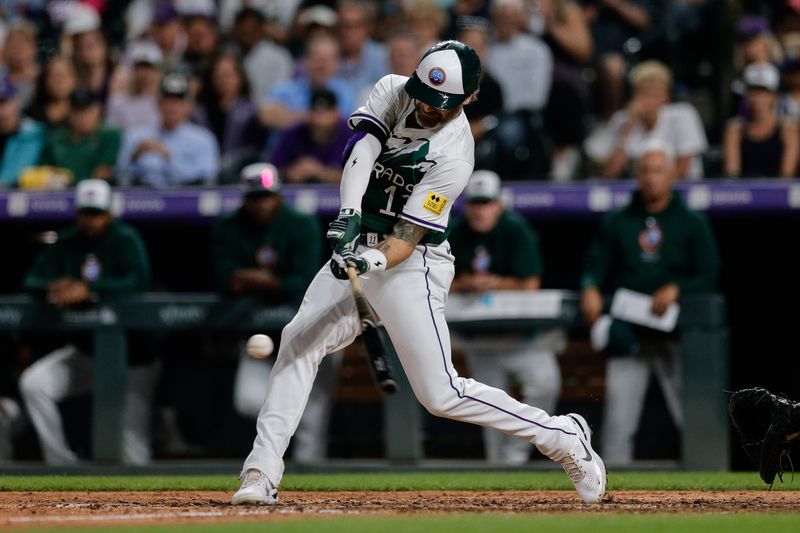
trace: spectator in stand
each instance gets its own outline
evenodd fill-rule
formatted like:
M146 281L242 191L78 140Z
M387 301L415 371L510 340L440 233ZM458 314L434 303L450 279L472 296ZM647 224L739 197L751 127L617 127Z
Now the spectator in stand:
M45 165L68 170L77 182L89 179L110 180L114 175L114 167L121 147L121 132L117 129L105 127L102 121L102 102L98 94L87 88L78 88L70 95L70 110L67 125L50 132L47 139L39 161L40 165Z
M580 149L584 136L584 122L591 104L591 95L584 79L584 69L592 57L593 47L590 29L583 11L579 5L572 0L538 0L539 12L543 25L542 38L549 47L553 56L553 82L545 116L548 133L550 132L555 148L551 170L552 179L560 182L574 179L580 167Z
M455 221L449 240L455 255L455 276L451 288L452 292L480 295L490 291L534 291L540 289L543 266L536 235L522 216L505 209L501 197L500 177L493 171L479 170L473 173L465 190L466 204L463 218ZM521 385L523 401L551 412L555 409L561 386L561 374L555 354L567 346L564 331L558 328L532 331L463 334L460 339L472 376L489 386L508 391L514 381ZM528 462L532 444L491 429L484 429L483 436L486 459L491 463L517 465Z
M245 197L241 207L217 221L212 234L212 249L215 273L219 288L227 297L255 297L267 305L298 306L322 259L323 243L317 217L300 213L283 201L280 191L281 186L275 167L265 163L256 163L243 168L241 186ZM293 459L299 462L319 462L327 456L327 432L332 393L342 355L338 354L320 367L309 401L298 427L299 438L294 442ZM257 418L269 386L268 378L275 358L256 360L250 357L240 348L239 363L234 386L234 406L238 413L249 418ZM280 331L269 332L279 344Z
M262 123L271 129L281 129L304 119L312 89L316 87L324 87L336 93L339 109L348 116L354 109L354 96L350 93L348 84L337 76L340 62L339 46L336 40L320 33L308 42L305 57L305 72L301 77L283 82L275 86L264 102L259 112Z
M296 22L289 41L286 46L295 57L301 55L307 47L307 43L318 36L331 37L338 41L337 26L338 15L335 10L325 5L316 4L299 11L296 18ZM296 63L296 74L303 71L303 59Z
M26 112L28 116L40 122L52 130L66 125L70 110L70 96L77 87L77 76L74 65L70 59L62 55L49 59L37 81L33 100Z
M498 172L507 177L544 177L549 169L549 155L545 147L544 132L541 126L543 111L547 102L552 80L552 56L548 47L540 39L523 31L526 20L524 0L495 0L492 5L492 17L496 40L489 48L485 68L499 84L502 90L505 115L499 124L495 133L498 140Z
M732 119L725 128L724 141L724 166L726 175L736 177L773 177L778 176L788 178L796 176L800 143L796 119L783 119L778 116L776 109L780 79L779 71L773 64L764 62L750 63L745 69L743 77L747 88L745 95L747 115L742 118L737 117Z
M339 183L342 173L341 158L350 135L350 130L337 107L336 94L326 89L315 89L312 93L309 101L306 121L291 127L281 133L272 157L272 163L277 167L288 183Z
M782 52L781 47L772 34L768 21L762 17L747 15L741 18L737 24L735 34L737 44L734 50L734 67L738 76L731 82L731 115L746 114L745 103L746 83L742 76L744 70L750 63L761 62L779 64L782 59Z
M409 31L414 34L420 44L420 55L439 41L448 24L448 19L447 12L434 0L411 0L408 2L404 2L405 12L405 17Z
M37 55L37 31L35 26L25 21L18 21L13 23L8 27L4 44L2 48L2 53L4 68L0 69L17 88L18 96L23 108L28 106L32 99L35 84L40 71Z
M188 80L183 74L173 73L164 77L161 84L159 107L161 118L159 128L137 128L126 135L118 162L119 175L136 183L157 187L182 186L213 183L219 171L219 146L213 134L207 128L188 122L193 106Z
M408 32L399 32L391 35L387 40L388 57L390 73L406 76L410 76L415 71L421 57L419 44L414 35Z
M607 356L605 412L602 435L603 456L607 464L628 464L634 459L634 437L638 428L650 375L654 375L662 389L669 412L678 427L682 427L683 413L681 402L681 369L677 338L674 332L664 332L601 314L606 307L602 295L622 288L652 296L651 312L659 317L683 295L713 291L719 268L719 255L710 225L703 215L689 210L679 195L671 188L676 173L670 169L672 147L656 137L646 142L636 165L638 188L628 205L607 215L587 255L587 265L581 281L582 293L581 309L592 330L592 347Z
M184 26L186 34L186 46L182 59L183 71L190 74L199 80L204 77L216 52L219 41L219 35L216 20L216 14L213 6L199 5L193 8L190 3L184 13Z
M351 94L355 96L359 103L364 102L369 92L377 81L389 72L386 47L371 39L377 12L376 4L367 0L340 0L338 7L338 33L340 48L342 56L339 75L350 87Z
M13 187L17 185L20 173L26 168L37 164L44 143L45 131L42 125L21 115L21 104L17 96L16 87L3 75L0 79L0 188Z
M72 15L65 21L64 34L68 37L77 75L78 86L87 88L99 95L101 103L105 103L110 90L110 79L114 67L107 42L101 28L101 19L95 10L87 5L82 5L80 9L71 10Z
M232 37L238 48L247 77L250 83L250 99L254 102L259 102L269 93L275 84L287 80L291 77L293 69L293 61L289 53L285 48L266 38L264 30L267 19L261 10L250 7L246 7L237 13L232 33Z
M130 77L127 90L115 93L110 96L107 105L106 121L109 126L118 127L126 133L132 129L140 127L157 127L160 119L158 107L158 94L161 75L160 68L163 58L161 51L153 42L141 41L131 45L128 57L131 65Z
M690 103L670 103L670 92L672 84L672 75L667 67L656 61L646 61L636 66L629 74L633 95L626 108L614 114L608 124L595 130L585 143L586 152L599 166L603 177L616 178L626 174L631 161L641 156L641 148L647 140L657 138L669 146L676 159L671 168L676 179L700 179L703 174L701 158L708 146L703 125L695 108Z
M618 110L623 106L625 95L625 74L627 67L625 56L639 51L631 46L640 45L643 33L652 27L651 0L602 0L595 2L584 2L583 7L587 19L591 27L597 76L597 85L598 113L601 121L605 122Z
M239 173L244 166L257 160L265 146L266 132L258 119L258 110L249 98L250 91L248 80L240 62L232 54L222 53L214 59L203 81L200 97L201 106L196 109L195 122L210 130L216 138L221 150L221 181L225 182L238 181Z
M76 212L74 225L60 232L58 240L39 255L24 280L24 290L45 297L58 308L72 308L114 295L137 293L147 289L150 275L148 258L143 240L134 228L114 218L111 212L112 195L108 183L101 180L87 180L78 184L75 195ZM27 411L38 436L45 462L49 465L75 465L79 459L67 442L58 403L67 398L88 393L92 388L91 340L88 335L72 334L69 343L39 359L22 373L18 384ZM130 336L129 373L124 410L120 414L123 422L122 459L125 464L143 465L150 461L150 410L159 371L153 350L147 349L139 336ZM95 352L94 357L104 356Z
M489 0L456 0L448 10L449 20L449 26L445 33L445 38L450 39L456 39L461 31L466 29L479 28L486 30L490 27L490 4Z
M785 91L783 95L779 97L779 106L780 116L787 119L800 120L800 57L794 57L785 59L781 67L783 78L783 84Z
M303 0L220 0L219 5L219 14L220 26L226 31L231 28L232 22L240 11L247 8L255 9L262 13L265 18L264 30L268 39L282 45L287 44L291 35L298 8Z
M154 42L161 50L164 60L162 68L165 72L169 72L177 68L187 44L187 36L180 15L169 0L157 0L153 6L152 24L150 33Z
M469 105L464 107L464 112L469 121L471 130L476 143L480 143L486 134L496 127L503 110L503 95L500 85L486 69L482 69L479 90L480 97ZM458 34L456 38L474 49L481 60L482 64L486 64L486 57L489 46L489 36L486 28L474 27L462 29ZM476 151L478 156L482 150L478 149ZM476 165L481 166L480 161L476 161Z

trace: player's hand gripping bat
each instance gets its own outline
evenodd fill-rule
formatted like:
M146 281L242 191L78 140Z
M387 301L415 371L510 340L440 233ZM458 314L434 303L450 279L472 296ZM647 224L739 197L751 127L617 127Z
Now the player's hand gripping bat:
M364 295L362 287L355 268L348 265L347 271L362 328L361 334L368 357L369 365L375 380L383 391L389 395L395 392L400 388L394 379L388 361L386 348L377 328L377 322L371 308Z

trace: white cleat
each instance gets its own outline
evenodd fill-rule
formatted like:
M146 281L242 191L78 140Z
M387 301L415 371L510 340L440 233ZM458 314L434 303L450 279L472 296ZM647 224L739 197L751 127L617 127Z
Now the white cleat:
M577 491L584 503L597 503L602 500L606 490L607 478L605 466L601 458L591 447L591 432L584 418L580 415L572 413L567 415L571 419L577 430L578 437L572 449L560 462L573 483Z
M255 505L274 505L278 503L278 491L267 478L265 474L256 469L248 469L246 473L239 489L232 497L231 504L236 505L250 504Z

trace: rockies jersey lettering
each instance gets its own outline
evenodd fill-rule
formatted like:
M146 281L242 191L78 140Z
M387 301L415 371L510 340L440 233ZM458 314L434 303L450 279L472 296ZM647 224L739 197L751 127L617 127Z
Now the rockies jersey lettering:
M390 234L398 219L403 218L431 230L421 242L438 244L446 240L449 230L449 220L452 203L461 193L467 182L474 166L474 142L463 113L437 129L424 129L418 125L414 116L414 101L403 90L407 77L390 75L381 79L374 88L365 104L349 117L350 128L357 129L369 126L374 132L376 127L384 135L382 152L374 164L367 190L362 200L362 225L365 231Z

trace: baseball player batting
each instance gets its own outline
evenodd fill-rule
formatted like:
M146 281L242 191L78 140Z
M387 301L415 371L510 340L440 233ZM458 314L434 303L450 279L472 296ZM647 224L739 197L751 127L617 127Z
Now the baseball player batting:
M589 427L581 415L552 416L538 408L518 402L503 391L458 375L451 361L450 336L443 311L454 272L454 260L447 241L449 212L473 172L474 142L462 107L475 100L480 76L480 60L473 49L455 40L436 44L425 53L412 77L389 75L378 81L365 104L348 118L353 133L346 150L340 193L342 207L327 236L336 243L330 264L320 270L309 287L299 311L283 332L283 340L271 375L269 391L257 422L257 435L240 477L243 483L232 499L232 504L275 504L284 469L283 456L301 417L319 364L325 355L351 344L361 329L347 277L347 266L354 266L362 278L364 293L386 328L415 395L432 414L495 429L533 443L544 455L563 465L584 503L600 502L606 490L606 471L602 460L592 448Z

